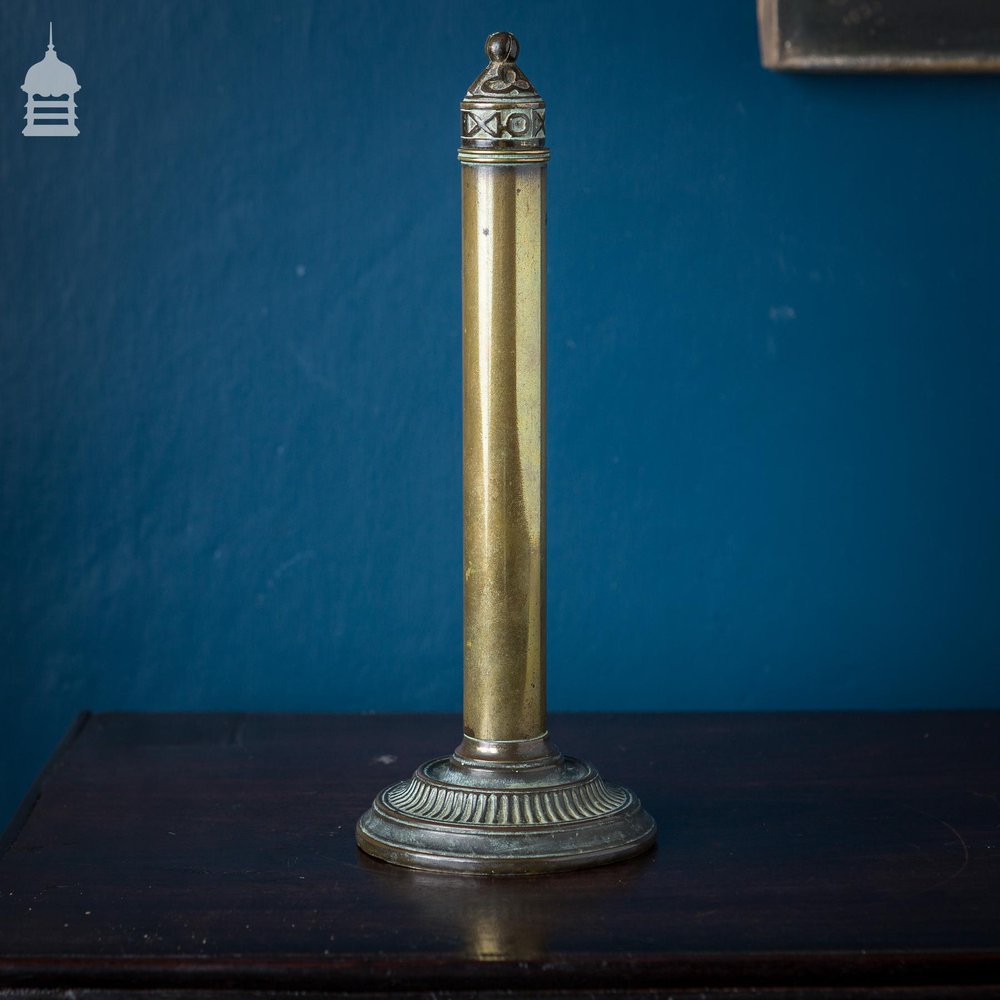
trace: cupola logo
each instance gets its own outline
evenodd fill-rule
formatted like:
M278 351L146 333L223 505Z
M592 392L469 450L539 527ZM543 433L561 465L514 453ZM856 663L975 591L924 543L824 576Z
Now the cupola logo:
M48 48L43 59L30 67L21 88L27 95L24 136L78 136L75 94L81 89L73 68L58 58L52 40L52 24L50 21Z

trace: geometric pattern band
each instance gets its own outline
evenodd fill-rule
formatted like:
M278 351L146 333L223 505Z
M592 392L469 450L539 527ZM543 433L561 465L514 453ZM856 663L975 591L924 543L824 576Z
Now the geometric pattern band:
M533 140L545 137L545 110L534 108L516 108L475 112L463 109L461 117L461 133L463 138Z

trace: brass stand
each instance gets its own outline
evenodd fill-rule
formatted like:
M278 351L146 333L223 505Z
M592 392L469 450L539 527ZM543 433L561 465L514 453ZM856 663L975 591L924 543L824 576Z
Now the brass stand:
M378 858L413 868L474 873L534 873L592 866L636 855L654 844L656 825L628 789L607 785L589 764L563 755L550 743L546 727L545 630L545 543L546 163L544 103L515 63L519 45L512 34L493 33L485 44L490 64L472 85L461 105L463 301L464 710L464 739L453 754L422 765L413 776L382 791L356 825L358 846Z

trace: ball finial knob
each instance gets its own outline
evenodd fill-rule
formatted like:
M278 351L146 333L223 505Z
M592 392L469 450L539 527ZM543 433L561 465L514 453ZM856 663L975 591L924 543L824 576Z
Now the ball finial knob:
M485 44L485 54L491 62L498 63L515 62L519 53L519 45L515 36L508 32L495 32L488 37Z

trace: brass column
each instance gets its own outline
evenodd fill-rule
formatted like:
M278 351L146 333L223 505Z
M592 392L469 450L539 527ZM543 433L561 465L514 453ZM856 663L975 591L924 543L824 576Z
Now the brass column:
M462 165L463 231L463 423L464 557L464 721L466 737L485 741L522 740L541 737L545 731L545 163L532 162L503 165L469 161Z
M606 784L589 764L561 754L549 740L546 725L545 543L546 191L545 104L516 64L518 43L512 34L499 32L486 39L487 65L461 102L463 350L464 683L464 737L454 753L422 765L411 778L383 790L357 825L358 844L370 854L409 867L477 873L528 873L589 866L632 856L653 845L656 826L629 790Z

